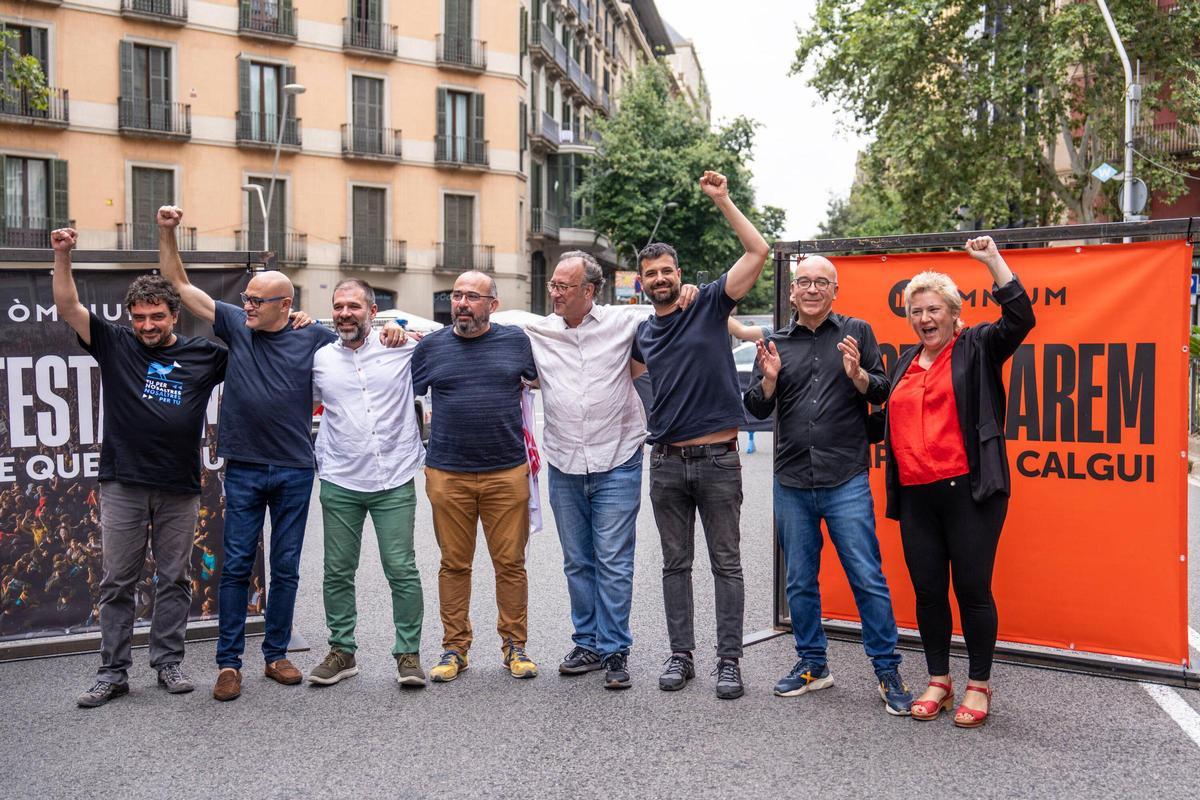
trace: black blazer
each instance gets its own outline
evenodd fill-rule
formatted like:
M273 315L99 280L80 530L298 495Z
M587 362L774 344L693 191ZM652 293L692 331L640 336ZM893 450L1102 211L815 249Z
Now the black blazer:
M1002 288L992 287L992 294L1001 305L1001 316L998 321L969 327L962 331L953 346L951 366L952 383L968 462L972 497L978 503L997 493L1007 496L1010 492L1010 477L1004 437L1006 394L1002 378L1002 366L1013 354L1036 324L1032 303L1020 280L1015 275L1013 280ZM886 517L899 520L899 498L900 484L897 464L889 453L886 465ZM894 365L890 378L891 394L920 351L920 347L911 347L903 352ZM890 431L885 417L884 436L890 447Z

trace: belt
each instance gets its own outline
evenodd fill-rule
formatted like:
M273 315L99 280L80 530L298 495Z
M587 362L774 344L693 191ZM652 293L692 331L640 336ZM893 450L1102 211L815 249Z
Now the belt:
M679 446L664 444L654 444L652 450L652 454L660 454L668 456L677 456L685 459L711 457L722 455L729 452L736 452L738 446L736 438L724 442Z

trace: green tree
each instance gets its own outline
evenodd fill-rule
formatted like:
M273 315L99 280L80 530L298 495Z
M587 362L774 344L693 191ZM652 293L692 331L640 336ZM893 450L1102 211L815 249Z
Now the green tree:
M622 260L633 263L635 252L646 244L661 210L663 214L655 238L676 247L685 281L696 281L703 272L711 281L724 272L743 253L739 242L711 201L701 192L698 181L705 170L715 170L728 176L731 197L771 243L783 228L784 214L780 208L757 209L746 163L752 154L756 123L740 116L714 131L680 98L671 96L669 74L663 63L645 64L622 87L617 111L611 118L596 120L602 143L579 192L590 200L585 224L607 237ZM758 285L742 309L770 307L771 288L761 292ZM678 204L674 209L662 211L668 201Z
M793 72L809 69L809 83L826 99L846 108L856 129L874 137L866 166L899 202L899 218L906 233L951 228L964 218L984 228L1056 223L1066 210L1078 222L1092 221L1100 214L1117 217L1118 181L1102 184L1089 173L1105 160L1121 167L1124 81L1119 58L1095 3L1013 0L966 4L952 0L819 0L810 25L800 31ZM1200 2L1181 0L1171 13L1146 0L1116 0L1109 5L1131 59L1140 59L1143 78L1142 120L1150 120L1158 108L1176 108L1170 83L1195 73L1195 46L1200 32ZM1168 170L1140 159L1135 169L1153 190L1171 201L1185 190L1180 161L1165 152L1149 153ZM1154 151L1152 137L1144 138L1140 149Z
M27 98L30 106L37 110L45 110L48 106L49 91L44 73L38 60L31 55L22 56L14 45L17 37L17 32L0 28L0 64L3 64L3 78L0 82L0 102L13 103L23 96Z

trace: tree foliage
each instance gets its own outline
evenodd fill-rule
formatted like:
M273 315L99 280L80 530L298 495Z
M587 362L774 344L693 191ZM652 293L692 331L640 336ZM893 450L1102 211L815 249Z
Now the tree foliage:
M1089 173L1104 161L1123 167L1124 77L1119 59L1096 3L1053 0L1012 0L975 4L946 0L819 0L810 25L801 31L792 72L808 71L810 83L824 99L846 108L856 129L875 138L868 155L864 192L880 202L898 201L899 220L906 233L952 228L965 219L983 228L1057 223L1065 211L1082 223L1101 215L1118 216L1119 180L1102 184ZM1150 122L1159 108L1182 109L1171 86L1195 77L1195 48L1200 35L1200 1L1183 0L1169 13L1152 0L1109 0L1112 13L1131 60L1141 60L1143 94L1141 121ZM1143 136L1138 148L1169 169L1163 170L1139 158L1134 171L1169 202L1185 190L1180 159L1157 148L1153 136Z
M634 254L647 243L659 213L663 213L655 239L675 246L685 280L694 282L705 275L711 281L728 269L743 252L737 238L713 203L702 193L698 181L705 170L716 170L728 176L730 196L771 243L783 228L784 212L777 208L757 209L746 163L752 155L756 123L741 116L713 131L683 99L671 96L669 73L662 63L651 63L640 68L624 85L618 98L618 110L610 118L596 120L602 143L579 192L591 202L585 224L607 237L622 260L634 264ZM770 307L772 290L765 275L742 305L742 311ZM662 211L667 202L678 203L678 208Z

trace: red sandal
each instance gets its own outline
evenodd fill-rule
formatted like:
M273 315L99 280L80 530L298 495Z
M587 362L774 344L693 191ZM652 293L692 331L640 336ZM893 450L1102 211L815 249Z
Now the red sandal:
M985 695L988 699L988 709L983 711L972 709L962 705L956 708L954 722L955 726L963 728L974 728L982 726L989 715L992 697L992 690L986 687L967 685L966 692L974 691ZM966 721L958 719L960 714L968 716L972 719Z
M930 680L928 686L943 689L947 693L939 700L914 701L911 706L911 715L913 719L928 721L937 719L941 712L952 707L954 702L953 690L951 685Z

